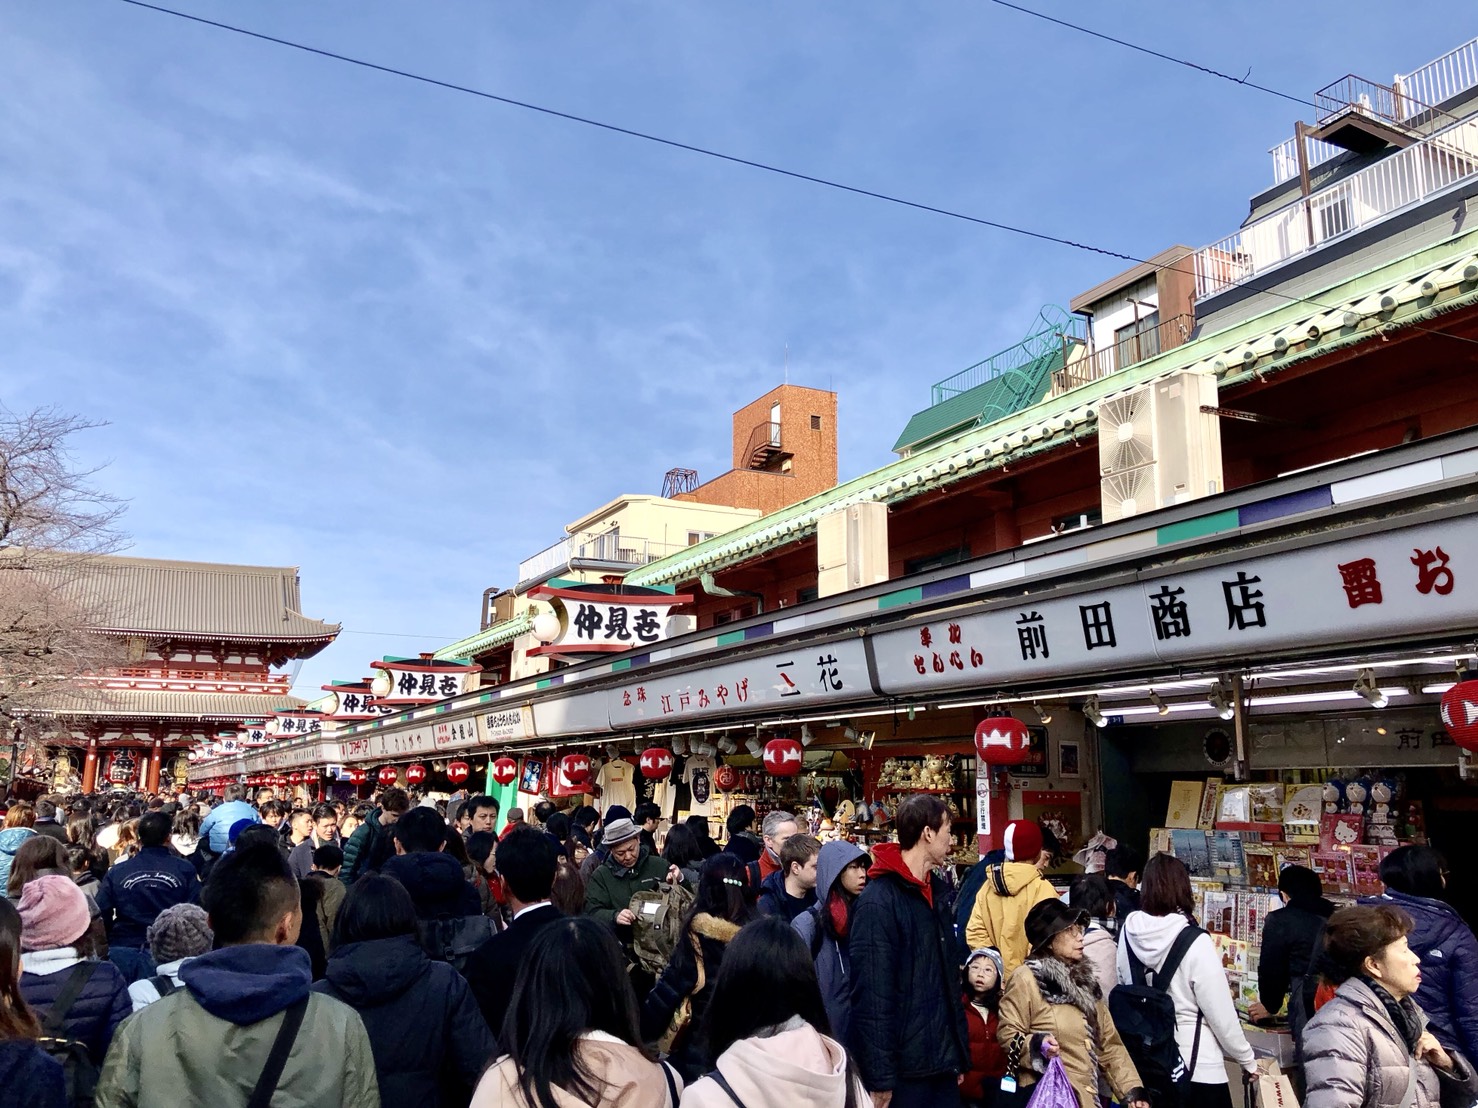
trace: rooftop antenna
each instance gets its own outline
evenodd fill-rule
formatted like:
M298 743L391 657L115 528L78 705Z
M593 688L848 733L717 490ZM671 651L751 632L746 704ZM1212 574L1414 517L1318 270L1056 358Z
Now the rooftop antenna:
M788 341L784 346L784 383L788 385Z

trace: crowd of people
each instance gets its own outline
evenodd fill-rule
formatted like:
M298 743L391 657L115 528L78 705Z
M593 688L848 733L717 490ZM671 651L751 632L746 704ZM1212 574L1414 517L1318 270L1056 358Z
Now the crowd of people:
M0 839L0 1103L22 1105L417 1105L505 1108L1015 1108L1050 1075L1085 1108L1232 1108L1236 1069L1250 1080L1258 1069L1211 936L1197 924L1188 869L1177 858L1114 847L1063 895L1044 875L1062 859L1051 832L1022 819L1005 827L1001 846L957 882L947 866L953 845L949 811L936 795L911 796L897 806L892 843L818 842L792 813L735 807L721 848L703 816L664 829L656 806L501 811L492 796L421 797L391 786L368 802L304 802L230 785L219 795L47 797L8 806ZM1478 1099L1478 942L1442 896L1446 866L1432 848L1396 849L1383 863L1384 897L1335 911L1311 871L1289 866L1279 880L1285 906L1267 919L1254 1019L1269 1019L1286 1004L1303 1071L1306 1108L1446 1108Z

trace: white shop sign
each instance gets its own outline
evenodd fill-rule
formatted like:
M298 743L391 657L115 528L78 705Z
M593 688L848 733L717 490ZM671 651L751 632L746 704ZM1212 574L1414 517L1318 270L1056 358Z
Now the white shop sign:
M477 720L480 741L485 744L502 743L526 739L531 736L531 712L527 706L517 706L489 711L480 715Z
M247 772L258 772L298 768L323 763L340 761L339 744L332 742L320 742L299 746L254 751L247 755L245 760Z
M1478 627L1478 517L1468 516L1431 524L1327 542L1301 549L1180 572L1157 571L1141 581L1051 598L1023 597L979 614L940 619L873 636L880 685L887 695L961 687L1000 687L1027 681L1118 671L1146 665L1248 657L1304 648L1367 643L1424 634L1452 636Z
M759 656L710 668L648 678L634 675L628 683L606 692L611 724L617 728L657 724L737 713L792 710L871 694L863 640L856 638Z
M478 745L478 732L476 717L467 717L462 719L436 722L432 728L432 735L435 748L440 751L454 750Z

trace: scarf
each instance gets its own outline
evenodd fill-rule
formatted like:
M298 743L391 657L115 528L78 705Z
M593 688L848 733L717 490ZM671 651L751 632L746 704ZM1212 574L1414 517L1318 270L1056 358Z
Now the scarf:
M1045 1001L1050 1004L1066 1004L1078 1008L1085 1017L1093 1034L1097 1034L1097 1008L1102 995L1092 963L1085 958L1072 963L1067 963L1049 954L1043 954L1028 960L1025 964L1031 970Z
M850 899L840 892L834 889L827 900L826 910L830 923L830 928L834 937L843 940L847 938L850 919Z
M1358 979L1369 988L1383 1006L1397 1033L1413 1056L1416 1044L1423 1031L1421 1017L1414 1001L1409 997L1398 1001L1381 985L1370 977L1362 975Z

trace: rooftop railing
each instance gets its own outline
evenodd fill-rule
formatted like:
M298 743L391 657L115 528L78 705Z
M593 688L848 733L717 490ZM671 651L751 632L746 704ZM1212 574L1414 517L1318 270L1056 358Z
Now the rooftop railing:
M1104 378L1183 344L1194 327L1194 317L1188 314L1175 317L1071 361L1063 369L1053 372L1053 391L1058 394Z
M1369 225L1402 208L1431 197L1464 180L1478 176L1478 118L1456 123L1305 199L1301 199L1200 250L1195 255L1196 296L1199 301L1274 268L1319 245Z
M576 562L594 562L634 566L645 565L684 548L681 544L668 544L621 534L618 529L595 534L585 534L567 537L519 564L518 578L520 582L533 581L568 569Z

